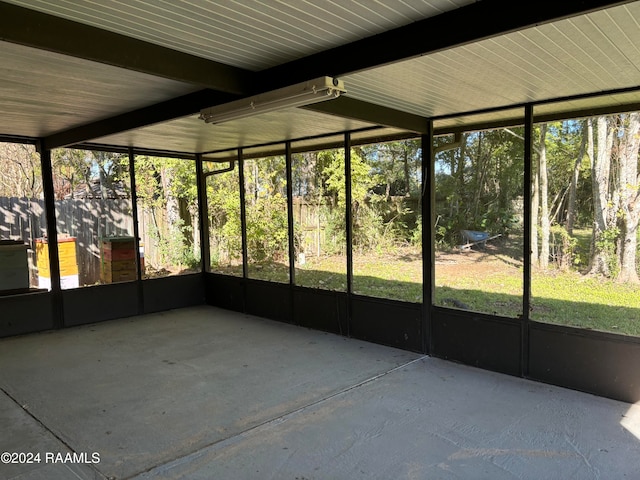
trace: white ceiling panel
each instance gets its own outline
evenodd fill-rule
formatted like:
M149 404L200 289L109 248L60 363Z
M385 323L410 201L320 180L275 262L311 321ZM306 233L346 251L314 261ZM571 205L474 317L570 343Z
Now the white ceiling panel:
M475 129L473 128L483 129L488 125L504 122L509 125L520 125L524 124L524 108L514 108L488 112L477 114L457 116L435 120L433 125L435 134L449 133L456 130L463 130L468 128Z
M208 124L199 119L197 115L175 120L93 140L96 144L105 144L126 147L136 147L148 149L159 149L186 152L205 152L296 139L319 135L371 127L371 124L302 109L293 108L218 124Z
M28 136L45 136L55 132L153 104L195 91L193 86L144 74L12 44L4 43L0 49L0 132Z
M495 109L585 94L640 87L640 0L627 4L440 51L344 77L348 97L439 120L439 124L457 128L473 117L469 115L452 120L450 115L484 111L483 121L498 121L512 115ZM108 0L8 0L11 3L234 66L257 71L335 47L470 4L473 0ZM7 43L0 41L0 134L42 137L132 111L192 92L199 87L118 68ZM214 127L188 117L90 141L151 149L197 152L258 144L361 128L370 124L297 110L228 123ZM575 101L576 109L609 105L625 101L612 96ZM567 102L537 107L543 113L574 108Z
M640 1L630 4L509 34L344 77L350 96L425 116L439 116L596 92L640 86Z
M586 115L591 116L594 111L600 110L605 111L609 109L620 112L635 110L640 110L640 90L635 91L592 97L573 99L569 101L553 102L538 105L534 107L534 117L563 115L570 117L584 111Z
M379 33L470 4L474 0L399 0L391 2L371 0L128 0L7 0L11 3L100 28L219 62L256 71L273 66Z

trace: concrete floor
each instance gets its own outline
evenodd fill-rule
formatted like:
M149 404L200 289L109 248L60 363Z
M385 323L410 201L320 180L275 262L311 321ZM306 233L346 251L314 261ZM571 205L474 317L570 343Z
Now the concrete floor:
M0 464L0 478L9 479L302 479L592 479L640 479L640 407L551 386L497 374L381 346L208 307L197 307L58 331L0 340L0 452L40 453L40 464Z

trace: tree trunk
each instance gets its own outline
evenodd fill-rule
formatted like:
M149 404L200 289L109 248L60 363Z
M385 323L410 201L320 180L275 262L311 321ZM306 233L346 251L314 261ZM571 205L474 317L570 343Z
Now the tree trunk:
M165 263L177 265L180 261L178 249L184 248L185 242L185 236L181 227L179 198L175 194L175 188L173 185L175 178L175 173L172 168L166 167L162 167L160 172L164 197L166 204L166 211L167 231L163 232L159 231L160 238L163 239L164 247Z
M540 202L539 173L540 171L539 166L533 174L532 196L531 223L531 258L532 266L539 267L538 231L539 206Z
M592 252L590 264L590 273L611 276L610 261L607 251L603 246L604 234L608 227L608 206L611 156L613 141L613 131L607 117L602 116L597 118L597 154L592 155L592 187L594 207L594 217L592 241ZM588 118L588 131L591 153L593 141L593 127L592 120Z
M582 160L585 154L587 135L585 131L585 124L582 122L582 139L577 158L575 163L569 191L569 196L567 208L567 212L566 229L569 235L572 236L575 222L576 204L576 196Z
M408 148L406 145L403 149L403 161L404 173L405 193L405 197L409 197L411 193L410 177L409 160L409 153Z
M452 175L455 175L455 183L456 187L454 190L454 195L451 202L450 213L451 218L458 218L460 211L460 200L465 189L465 180L464 176L467 134L460 134L459 148L455 149L452 156ZM456 135L455 143L458 137ZM455 166L457 161L457 167Z
M385 202L389 202L391 195L392 174L395 162L395 156L392 156L389 171L386 175Z
M622 212L622 240L620 264L620 270L617 280L621 282L640 283L637 271L636 255L637 249L637 233L640 214L638 167L638 155L640 147L640 113L633 113L628 116L626 128L620 142L619 156L620 168L619 180L620 198L620 204Z
M252 194L253 200L253 205L257 205L258 201L259 189L258 183L259 175L258 165L257 161L253 160L252 163L253 172L252 185L253 190Z
M474 219L478 218L480 210L480 201L483 191L484 178L486 167L482 158L483 152L483 142L484 136L483 132L478 132L478 140L477 153L475 157L475 162L472 167L475 174L475 196L473 204L475 209L473 215Z
M540 226L541 238L539 264L540 268L544 269L548 268L550 249L549 241L550 233L550 226L548 200L548 178L546 152L546 143L547 123L541 125L540 135L539 156L540 197Z

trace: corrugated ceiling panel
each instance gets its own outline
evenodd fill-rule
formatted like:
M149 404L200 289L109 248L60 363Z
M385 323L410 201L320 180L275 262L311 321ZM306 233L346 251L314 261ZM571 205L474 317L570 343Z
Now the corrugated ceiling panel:
M345 77L350 97L429 117L486 109L640 85L640 0L630 4L517 32ZM393 2L366 0L267 0L247 2L239 0L129 0L125 2L116 0L11 0L11 2L233 65L258 70L463 6L473 0L408 0ZM192 87L123 70L2 43L0 86L0 133L39 137L194 91ZM107 138L115 144L185 151L199 151L266 142L335 131L336 124L342 129L358 128L362 123L336 120L330 125L315 120L294 125L282 121L282 117L266 118L266 128L258 116L247 123L208 128L181 120ZM487 121L499 119L500 113L490 112Z
M0 132L4 134L31 136L44 136L61 130L153 104L194 91L194 86L130 71L16 45L4 43L0 51Z
M128 147L133 146L150 149L160 149L185 152L203 152L256 145L369 127L371 124L310 111L302 109L287 109L214 125L205 123L196 116L179 119L119 134L92 140L92 143L105 144Z
M606 36L612 44L616 45L621 55L625 57L630 67L635 66L636 71L640 70L640 44L637 40L640 29L640 1L626 6L622 8L607 10L598 15L594 15L590 18L594 21L594 26L602 32L606 32Z
M350 96L425 116L439 116L459 112L466 112L608 90L640 86L640 1L630 4L517 32L449 50L352 75L344 78Z
M587 115L591 115L594 110L616 108L627 111L634 110L640 110L640 91L630 92L579 99L575 99L570 101L556 102L534 106L534 116L541 116L562 114L569 118L577 112L583 112Z
M545 103L534 106L534 122L549 121L549 115L554 120L564 118L568 119L577 117L592 116L602 114L602 111L616 111L620 112L640 110L640 91L633 91L624 93L610 94L593 97L579 98L567 101ZM437 134L444 132L450 132L458 129L475 128L483 128L483 125L490 125L500 123L515 125L521 125L524 121L524 108L514 108L469 115L465 115L436 119L434 123L434 128Z
M474 0L408 0L389 2L366 0L264 0L260 1L228 0L223 1L207 0L100 0L8 0L12 3L133 37L184 52L251 70L260 70L378 33L472 3Z
M466 115L435 120L433 123L435 133L440 134L444 132L448 133L457 129L472 128L484 128L483 126L504 122L513 125L520 125L524 123L524 108L516 108L471 115Z

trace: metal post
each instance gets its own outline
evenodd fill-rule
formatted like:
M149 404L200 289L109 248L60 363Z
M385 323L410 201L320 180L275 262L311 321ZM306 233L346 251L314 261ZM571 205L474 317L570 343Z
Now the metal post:
M243 270L243 277L244 279L248 278L248 263L247 240L246 206L245 205L245 189L244 166L243 151L240 147L238 150L239 176L240 211L241 217L241 236L242 248Z
M351 140L350 133L346 132L344 138L345 180L345 210L346 242L347 278L347 302L348 306L347 331L347 336L350 336L350 331L352 311L352 301L353 265L353 259L352 242L353 238L352 211L352 207L351 162Z
M423 269L423 306L422 313L423 341L422 345L424 353L430 353L433 349L433 342L431 334L431 318L435 281L435 252L433 227L435 220L435 182L434 167L435 161L433 149L433 121L427 120L427 134L421 136L422 166L422 185L421 198L422 220L422 247Z
M144 292L142 282L142 262L140 254L139 219L138 215L137 194L135 170L135 154L133 148L128 149L130 183L131 191L132 210L133 230L137 274L138 315L144 313Z
M287 141L285 145L286 177L287 212L288 226L288 238L289 260L289 281L290 285L295 285L295 253L294 230L293 204L292 163L291 142Z
M206 190L206 178L203 171L202 156L197 153L196 158L197 198L198 203L200 238L201 266L202 273L209 271L211 266L210 259L209 228L209 223Z
M522 335L521 342L521 349L522 353L521 364L521 372L523 376L527 376L529 372L529 317L531 301L531 258L532 212L531 208L532 194L531 188L532 182L532 163L533 141L533 105L528 103L525 107L524 177L523 208L524 219L523 246L523 308L521 328Z
M53 324L54 328L62 328L64 324L63 300L62 298L59 257L57 228L55 206L55 193L53 181L53 171L52 167L51 150L43 149L40 144L38 150L40 154L45 210L47 225L47 238L51 284Z
M287 212L288 228L288 241L289 263L289 281L290 303L290 319L291 323L296 323L294 290L295 280L295 267L296 261L295 256L294 227L293 204L293 190L292 167L292 158L291 141L286 141L285 146L286 177Z

